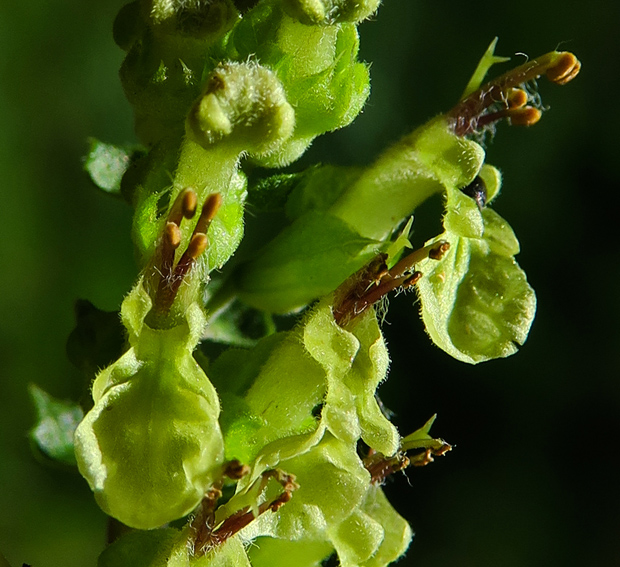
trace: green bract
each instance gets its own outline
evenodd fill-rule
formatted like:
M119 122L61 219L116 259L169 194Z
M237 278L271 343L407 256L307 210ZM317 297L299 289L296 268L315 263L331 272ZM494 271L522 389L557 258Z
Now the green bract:
M80 471L88 481L100 506L110 515L133 527L150 529L187 514L200 502L206 489L220 471L223 454L223 444L218 422L219 402L215 390L191 355L204 326L204 317L198 305L189 307L184 324L165 330L150 329L143 321L150 307L150 301L140 282L123 303L123 319L129 332L130 349L117 361L100 373L93 386L94 406L78 427L75 436L76 454Z

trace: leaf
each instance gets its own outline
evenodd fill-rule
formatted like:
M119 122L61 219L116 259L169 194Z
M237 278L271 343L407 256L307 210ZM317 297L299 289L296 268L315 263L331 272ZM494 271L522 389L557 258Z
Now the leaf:
M187 546L187 533L171 528L165 528L147 531L135 531L124 535L106 548L99 557L97 567L189 567L189 562Z
M61 401L54 398L34 384L29 384L29 393L34 403L37 416L37 423L28 435L45 456L57 462L67 465L76 465L73 440L74 432L83 417L83 411L77 403Z
M78 300L75 304L76 327L70 334L67 341L67 353L69 360L86 375L90 383L97 371L111 363L121 355L125 342L125 334L118 312L107 312L99 309L87 300Z
M132 159L132 155L136 152L136 148L119 146L102 142L94 138L89 138L89 151L85 160L84 167L94 184L100 189L109 194L120 197L121 195L121 181L124 174L130 166Z

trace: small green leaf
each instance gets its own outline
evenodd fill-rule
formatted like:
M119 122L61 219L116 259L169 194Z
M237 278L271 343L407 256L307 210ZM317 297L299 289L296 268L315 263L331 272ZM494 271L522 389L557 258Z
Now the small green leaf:
M74 432L83 417L83 412L80 406L75 403L57 400L35 385L30 383L29 392L35 405L37 417L37 424L29 433L30 438L46 457L63 464L70 465L76 465L73 438Z
M67 341L67 354L70 361L85 374L89 381L93 379L97 371L111 363L121 355L125 342L125 334L118 312L108 312L100 310L87 300L78 300L75 305L76 327L70 334Z
M97 567L189 567L189 560L187 546L187 534L172 528L165 528L147 531L135 531L124 535L106 548L99 557Z
M135 151L135 149L105 143L90 137L89 142L90 148L85 160L84 167L94 184L103 191L116 196L121 196L121 179L131 163L132 155Z

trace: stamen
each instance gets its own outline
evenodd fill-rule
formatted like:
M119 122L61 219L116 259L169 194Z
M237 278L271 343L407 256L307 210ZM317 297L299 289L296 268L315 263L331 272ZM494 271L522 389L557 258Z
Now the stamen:
M203 233L197 233L193 235L193 236L184 255L189 259L194 260L204 253L208 245L208 241L207 236Z
M402 259L396 264L392 268L389 272L392 277L400 277L406 273L411 271L416 264L427 258L430 258L436 260L440 260L449 249L450 245L447 241L442 240L426 246L413 252Z
M166 226L164 230L164 238L165 246L172 248L174 251L180 245L181 241L181 233L180 229L178 225L172 222L167 222Z
M275 512L292 499L292 493L299 488L294 475L286 473L278 469L273 469L265 472L255 482L249 491L258 486L258 494L262 493L266 486L269 479L273 478L282 486L283 492L272 500L261 503L258 507L256 516L250 506L246 506L230 515L216 527L215 522L215 509L217 501L221 495L221 491L215 490L220 493L215 500L207 493L201 505L201 509L192 522L193 537L191 543L195 556L200 556L217 546L222 544L252 522L257 517L268 511Z
M342 328L372 305L396 289L407 289L416 284L422 276L421 272L413 271L414 265L428 258L440 260L449 248L449 243L441 240L413 252L402 259L388 271L385 264L385 255L379 255L345 282L337 291L332 312L336 323Z
M538 122L542 116L542 112L538 109L526 106L526 107L516 109L508 111L508 116L510 119L512 125L521 126L530 126Z
M528 98L526 91L520 86L543 75L556 84L564 85L575 77L580 72L581 64L573 54L566 52L552 52L528 62L508 72L489 82L463 99L447 114L454 132L461 137L478 132L483 128L503 118L510 118L513 124L526 125L534 124L540 117L540 110L525 106ZM522 114L514 114L513 110L529 109ZM492 110L500 106L499 110Z
M180 245L182 238L180 224L184 218L189 219L195 215L197 204L197 195L192 189L185 189L177 197L174 203L164 230L159 257L159 266L160 278L155 301L156 311L162 315L169 310L184 279L197 259L205 252L208 246L207 232L212 221L221 206L222 200L220 193L211 194L206 200L189 242L188 246L175 267L174 262L175 251Z
M198 233L193 235L185 252L179 261L175 269L169 288L172 294L173 300L185 276L189 273L190 269L198 257L204 253L208 245L208 240L206 235L202 233Z
M422 277L423 275L421 272L417 271L410 276L402 283L402 288L405 289L411 287L412 287L417 284Z
M247 475L250 471L250 466L246 465L235 459L229 462L226 467L224 471L225 476L233 480L239 480Z
M407 449L403 448L392 457L388 457L380 453L373 451L369 452L368 456L363 460L365 468L371 473L371 484L381 484L391 475L410 466L418 467L425 466L434 461L434 457L442 456L454 448L442 439L420 439L418 446ZM407 450L416 450L422 449L422 452L409 456L406 453Z

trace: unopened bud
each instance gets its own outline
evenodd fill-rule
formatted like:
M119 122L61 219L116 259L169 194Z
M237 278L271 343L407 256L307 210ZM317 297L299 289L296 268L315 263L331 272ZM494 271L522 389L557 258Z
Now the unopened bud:
M285 92L280 81L272 71L257 64L247 63L230 63L216 68L207 81L203 94L195 103L189 113L186 125L187 132L197 143L207 148L219 143L231 144L236 152L246 151L253 155L265 155L274 151L291 136L295 123L295 112L287 101Z
M293 17L308 25L327 24L327 25L344 22L352 22L357 23L371 16L377 9L381 0L285 0L283 3L286 11Z

